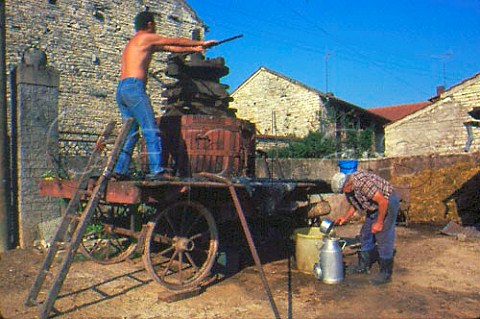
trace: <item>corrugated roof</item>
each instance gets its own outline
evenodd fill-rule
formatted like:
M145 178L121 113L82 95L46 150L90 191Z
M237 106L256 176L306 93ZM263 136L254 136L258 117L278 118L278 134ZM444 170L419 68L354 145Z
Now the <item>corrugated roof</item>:
M393 122L403 118L406 116L426 107L427 106L432 104L432 102L427 101L425 102L414 103L408 104L397 105L391 106L378 108L368 109L369 112L376 114L388 119Z

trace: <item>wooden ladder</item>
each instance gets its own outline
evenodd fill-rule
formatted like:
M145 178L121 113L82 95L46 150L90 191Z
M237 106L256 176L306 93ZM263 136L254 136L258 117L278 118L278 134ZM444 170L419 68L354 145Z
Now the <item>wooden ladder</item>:
M87 204L81 213L78 213L80 202L87 189L89 179L91 178L93 170L91 166L97 161L105 146L107 136L111 135L116 122L110 122L97 140L94 150L90 156L86 165L85 170L78 181L78 185L73 195L70 200L63 217L32 287L25 303L26 306L39 306L40 319L47 319L65 279L88 224L95 210L104 191L120 152L132 125L133 119L129 118L123 124L120 133L117 137L111 154L103 171L96 183L93 191L90 196ZM64 247L66 251L61 259L59 269L48 288L46 299L42 302L38 302L37 298L45 282L46 276L51 273L50 268L60 247ZM66 238L68 234L72 234L70 238Z

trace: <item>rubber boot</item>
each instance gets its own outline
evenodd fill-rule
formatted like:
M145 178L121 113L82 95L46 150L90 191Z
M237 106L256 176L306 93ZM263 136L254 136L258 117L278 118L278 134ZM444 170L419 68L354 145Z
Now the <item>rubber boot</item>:
M358 263L356 266L348 267L345 271L349 274L365 274L370 272L370 270L372 263L372 258L374 255L374 250L369 250L367 251L360 251L358 254Z
M379 253L376 245L375 247L372 251L370 257L370 261L369 268L370 270L372 266L379 261Z
M380 267L380 271L378 275L373 279L372 278L371 283L374 285L381 285L390 282L391 280L392 275L393 271L393 258L389 259L385 259L381 258L379 259Z

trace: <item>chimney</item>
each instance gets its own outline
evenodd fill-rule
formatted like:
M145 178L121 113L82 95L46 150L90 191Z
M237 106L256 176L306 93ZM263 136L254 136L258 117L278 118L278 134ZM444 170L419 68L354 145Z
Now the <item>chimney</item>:
M440 96L444 91L445 93L445 86L441 85L436 87L437 95L438 96Z

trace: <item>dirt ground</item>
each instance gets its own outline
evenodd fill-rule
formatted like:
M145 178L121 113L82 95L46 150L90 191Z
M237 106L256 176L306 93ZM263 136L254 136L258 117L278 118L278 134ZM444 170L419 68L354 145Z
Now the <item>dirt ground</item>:
M313 275L301 273L292 266L287 257L263 263L263 267L281 318L480 318L480 239L460 238L439 234L440 226L411 225L407 227L397 227L397 253L395 261L393 282L385 286L374 287L368 281L378 270L378 265L373 266L372 275L347 275L341 284L327 285L315 279ZM198 295L175 302L166 302L162 297L167 292L149 278L140 257L120 264L104 266L88 261L78 261L73 264L54 307L62 313L54 318L238 318L275 318L263 286L255 265L244 267L238 272L209 286ZM24 302L45 255L35 250L13 250L0 255L0 303L1 317L15 319L38 318L38 309L25 307ZM352 238L358 231L359 223L336 228L339 237ZM346 265L356 261L356 256L349 255L344 258Z

